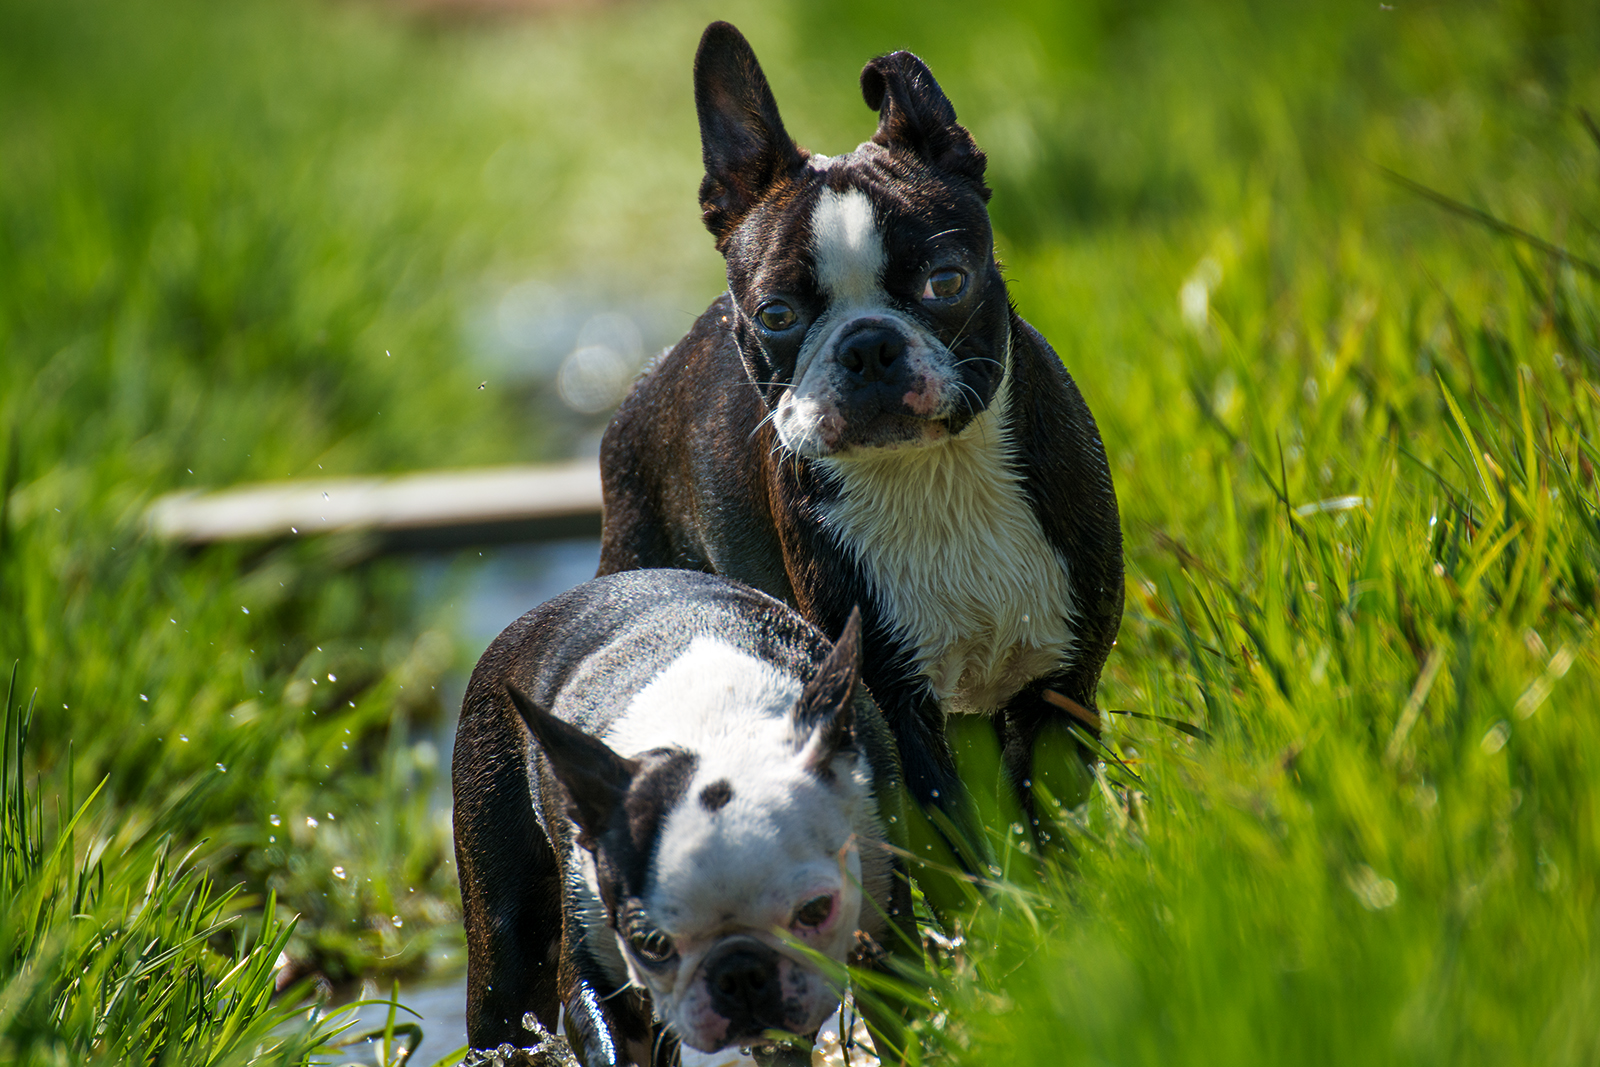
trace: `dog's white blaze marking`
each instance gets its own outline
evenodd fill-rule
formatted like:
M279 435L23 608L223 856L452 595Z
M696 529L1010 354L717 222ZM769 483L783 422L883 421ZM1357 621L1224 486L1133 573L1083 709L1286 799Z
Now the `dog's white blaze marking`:
M842 193L829 189L821 193L812 215L812 248L817 282L830 297L831 307L866 306L886 303L880 281L886 259L883 243L870 200L862 190L850 189Z
M823 518L864 569L873 593L900 637L913 651L915 665L948 712L992 713L1033 678L1071 664L1074 640L1071 622L1074 612L1065 561L1048 541L1026 498L1006 430L1007 381L987 411L957 437L921 448L872 450L822 461L839 483L840 493Z
M812 214L812 253L817 284L828 295L827 308L809 330L796 361L793 387L780 398L774 421L781 442L797 455L826 456L833 444L829 437L842 431L837 408L840 369L829 359L818 358L832 351L841 333L863 316L872 315L900 328L908 342L907 360L930 363L948 355L938 343L897 311L881 283L886 258L881 231L868 196L858 188L839 192L829 189L822 192Z
M804 689L800 680L719 639L699 636L661 673L634 696L627 710L611 725L603 740L626 757L664 746L678 746L702 755L729 750L764 764L773 753L771 731L788 731L788 714Z

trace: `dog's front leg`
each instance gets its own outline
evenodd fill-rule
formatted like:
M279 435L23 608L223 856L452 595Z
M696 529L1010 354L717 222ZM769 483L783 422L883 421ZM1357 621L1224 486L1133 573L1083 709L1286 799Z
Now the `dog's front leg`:
M672 1067L679 1062L679 1043L655 1021L648 999L634 989L607 989L604 983L597 983L580 963L564 969L562 980L566 1040L585 1067Z
M973 900L972 877L988 877L992 866L986 833L971 796L962 779L944 728L944 713L936 701L920 687L896 687L892 683L883 687L888 699L873 691L895 738L900 756L904 790L911 802L903 805L908 824L905 837L911 855L910 870L941 923Z
M1092 745L1099 740L1098 713L1073 700L1079 715L1045 698L1046 691L1063 694L1075 691L1070 679L1048 678L1031 683L994 717L993 723L1006 775L1038 844L1043 844L1040 817L1054 807L1074 807L1087 798L1090 782L1089 767L1098 758Z

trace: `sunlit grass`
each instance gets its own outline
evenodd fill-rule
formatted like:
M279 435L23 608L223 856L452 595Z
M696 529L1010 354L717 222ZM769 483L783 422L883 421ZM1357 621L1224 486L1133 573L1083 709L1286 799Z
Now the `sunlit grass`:
M1600 16L1581 3L1292 9L1250 5L1080 5L638 4L452 25L360 4L116 5L0 3L0 668L19 664L12 723L33 703L27 762L7 762L0 1058L107 1063L137 1045L149 1062L294 1061L325 1035L263 1051L278 949L335 982L460 964L448 839L426 796L442 759L429 740L441 674L480 651L453 648L404 563L368 560L359 538L183 555L146 538L139 516L158 492L245 480L536 459L575 436L555 405L478 363L471 325L508 285L532 276L624 303L644 293L692 315L716 293L719 267L693 203L700 161L686 71L703 22L731 16L755 41L793 133L820 152L846 150L872 131L854 76L869 55L903 46L925 55L989 156L997 240L1019 308L1060 351L1100 422L1118 489L1128 549L1128 613L1101 690L1101 705L1203 726L1203 742L1149 719L1107 716L1110 761L1039 882L1027 854L998 849L1014 885L978 906L919 1026L925 1054L978 1062L1591 1062L1596 1057L1597 659L1600 302L1585 263L1600 262L1600 149L1578 109L1600 115ZM1566 260L1416 194L1385 167L1567 250Z

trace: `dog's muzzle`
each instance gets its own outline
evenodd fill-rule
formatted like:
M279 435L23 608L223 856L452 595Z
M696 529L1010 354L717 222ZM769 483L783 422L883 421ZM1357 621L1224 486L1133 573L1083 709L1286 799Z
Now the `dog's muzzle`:
M729 1021L728 1034L730 1038L752 1038L769 1029L783 1029L785 1020L779 967L780 955L766 946L747 942L732 945L722 950L705 964L704 971L713 1009Z

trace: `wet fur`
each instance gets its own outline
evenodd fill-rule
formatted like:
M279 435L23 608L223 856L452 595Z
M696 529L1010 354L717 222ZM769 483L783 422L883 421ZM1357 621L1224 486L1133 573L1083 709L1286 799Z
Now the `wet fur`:
M866 625L865 678L898 740L908 786L917 800L949 806L961 790L943 724L951 710L988 714L1019 797L1031 812L1033 753L1040 736L1071 721L1041 695L1052 688L1089 709L1122 615L1121 539L1114 491L1097 427L1075 384L1047 343L1012 308L991 246L983 158L924 64L906 52L874 59L861 74L864 97L881 114L874 138L843 157L816 157L789 140L754 55L733 27L714 23L702 41L695 76L707 170L701 193L704 218L727 262L728 289L625 399L602 444L605 516L600 574L640 567L681 567L736 577L794 605L823 630L834 633L858 602ZM826 402L816 402L798 428L778 427L821 353L810 331L829 328L845 304L893 320L911 352L925 349L941 360L940 425L929 429L912 417L928 402L908 378L912 409L868 427L876 442L905 430L909 446L875 454L809 455L827 448ZM929 264L942 259L962 264L974 289L955 315L916 298ZM754 321L764 294L780 291L810 316L803 340L768 336Z

